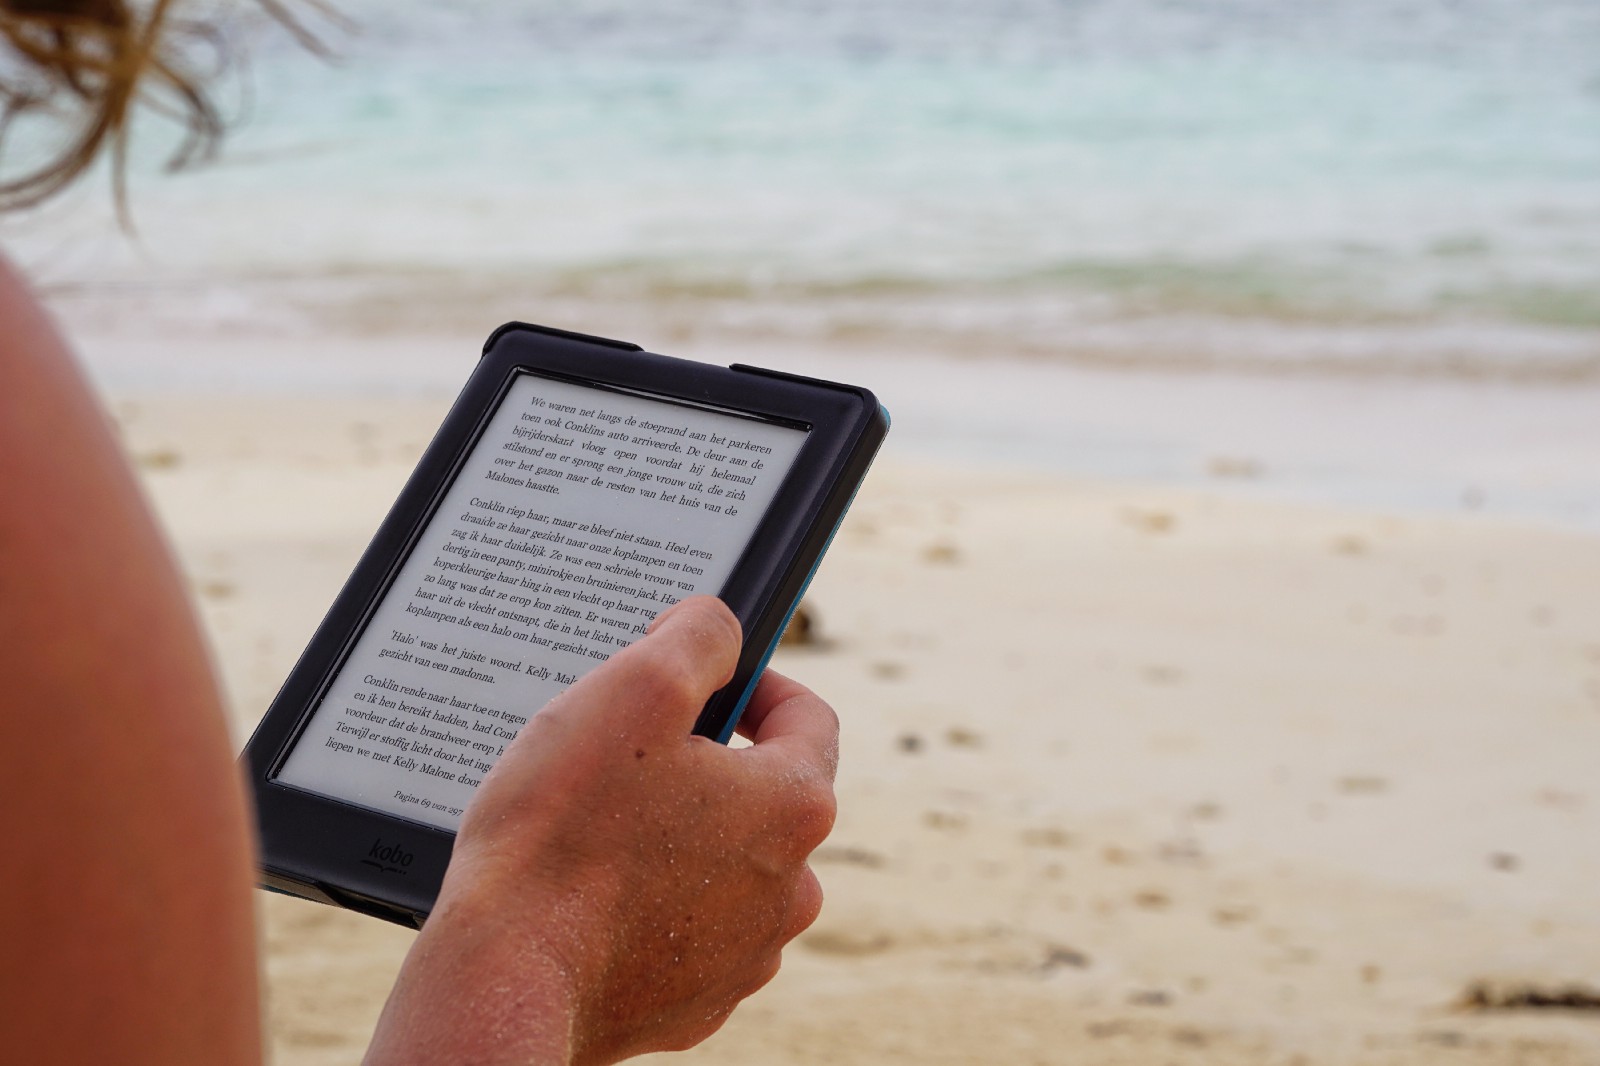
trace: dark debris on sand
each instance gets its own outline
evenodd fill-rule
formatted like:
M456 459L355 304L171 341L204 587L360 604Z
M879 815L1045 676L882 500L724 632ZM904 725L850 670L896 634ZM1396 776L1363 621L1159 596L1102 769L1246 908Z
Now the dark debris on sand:
M817 647L823 643L814 614L806 603L801 603L795 610L789 624L780 638L780 645L786 647Z
M1600 990L1577 983L1547 986L1523 983L1496 983L1478 980L1469 985L1463 993L1458 1004L1461 1009L1472 1011L1535 1011L1546 1010L1600 1012Z

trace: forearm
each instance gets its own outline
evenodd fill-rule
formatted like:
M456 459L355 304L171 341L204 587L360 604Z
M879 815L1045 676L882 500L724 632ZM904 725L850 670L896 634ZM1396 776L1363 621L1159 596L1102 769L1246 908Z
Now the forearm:
M478 906L445 899L415 941L380 1018L363 1066L397 1066L401 1064L446 1063L474 1066L566 1066L574 1061L574 980L569 968L524 933L509 933L492 914L475 914Z

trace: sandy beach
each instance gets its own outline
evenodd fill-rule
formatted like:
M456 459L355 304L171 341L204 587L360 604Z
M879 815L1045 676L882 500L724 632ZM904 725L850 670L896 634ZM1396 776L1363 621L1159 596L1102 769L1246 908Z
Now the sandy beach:
M849 381L875 390L894 415L894 430L805 600L812 640L781 647L772 662L827 697L843 721L838 827L812 861L828 896L819 921L787 950L783 972L683 1063L979 1066L1600 1066L1600 58L1596 0L1346 0L1324 3L810 0L796 4L337 1L193 6L125 49L69 21L38 36L89 57L87 75L0 69L0 190L83 143L70 98L149 56L162 61L147 89L113 93L109 149L70 191L0 217L0 250L58 319L107 407L171 538L214 650L235 741L242 748L418 460L493 328L513 319L625 339L669 355ZM370 917L260 892L267 1043L276 1066L357 1063L414 934ZM0 3L13 24L65 5ZM184 129L191 76L212 102Z
M780 652L774 664L825 693L844 721L839 826L814 861L829 896L819 923L787 952L783 974L686 1062L871 1063L1592 1064L1600 1059L1600 948L1600 789L1600 542L1593 533L1501 517L1315 506L1207 489L1088 481L996 464L935 462L890 448L861 494L809 596L820 641ZM190 578L216 648L241 744L297 655L449 403L446 393L361 398L120 391L111 406ZM303 901L263 896L270 1041L278 1064L350 1063L360 1055L411 933ZM1567 1010L1537 1005L1577 989Z

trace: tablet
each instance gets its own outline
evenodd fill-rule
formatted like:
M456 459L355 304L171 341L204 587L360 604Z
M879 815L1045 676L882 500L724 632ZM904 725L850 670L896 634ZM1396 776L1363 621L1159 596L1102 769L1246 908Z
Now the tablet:
M241 756L259 812L263 886L419 927L437 895L460 818L476 787L530 715L614 652L635 640L662 609L691 594L717 594L739 618L746 640L733 680L707 703L694 732L726 741L889 425L886 413L866 389L740 365L725 368L648 353L632 344L515 322L498 330L431 444Z

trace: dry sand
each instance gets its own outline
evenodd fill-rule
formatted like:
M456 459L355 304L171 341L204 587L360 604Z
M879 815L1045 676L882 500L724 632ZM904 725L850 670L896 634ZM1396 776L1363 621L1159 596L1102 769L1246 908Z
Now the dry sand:
M787 952L784 973L688 1060L711 1063L1568 1064L1600 1064L1600 1010L1465 1009L1473 982L1491 981L1496 994L1600 984L1600 537L1478 518L1392 517L1180 491L911 464L889 452L862 493L810 595L823 643L780 653L775 664L826 694L844 720L840 824L815 861L829 896L820 922ZM120 399L114 407L190 575L223 667L240 741L268 702L414 462L447 400L180 399ZM263 896L271 1042L279 1064L350 1063L358 1058L411 934L303 901Z

